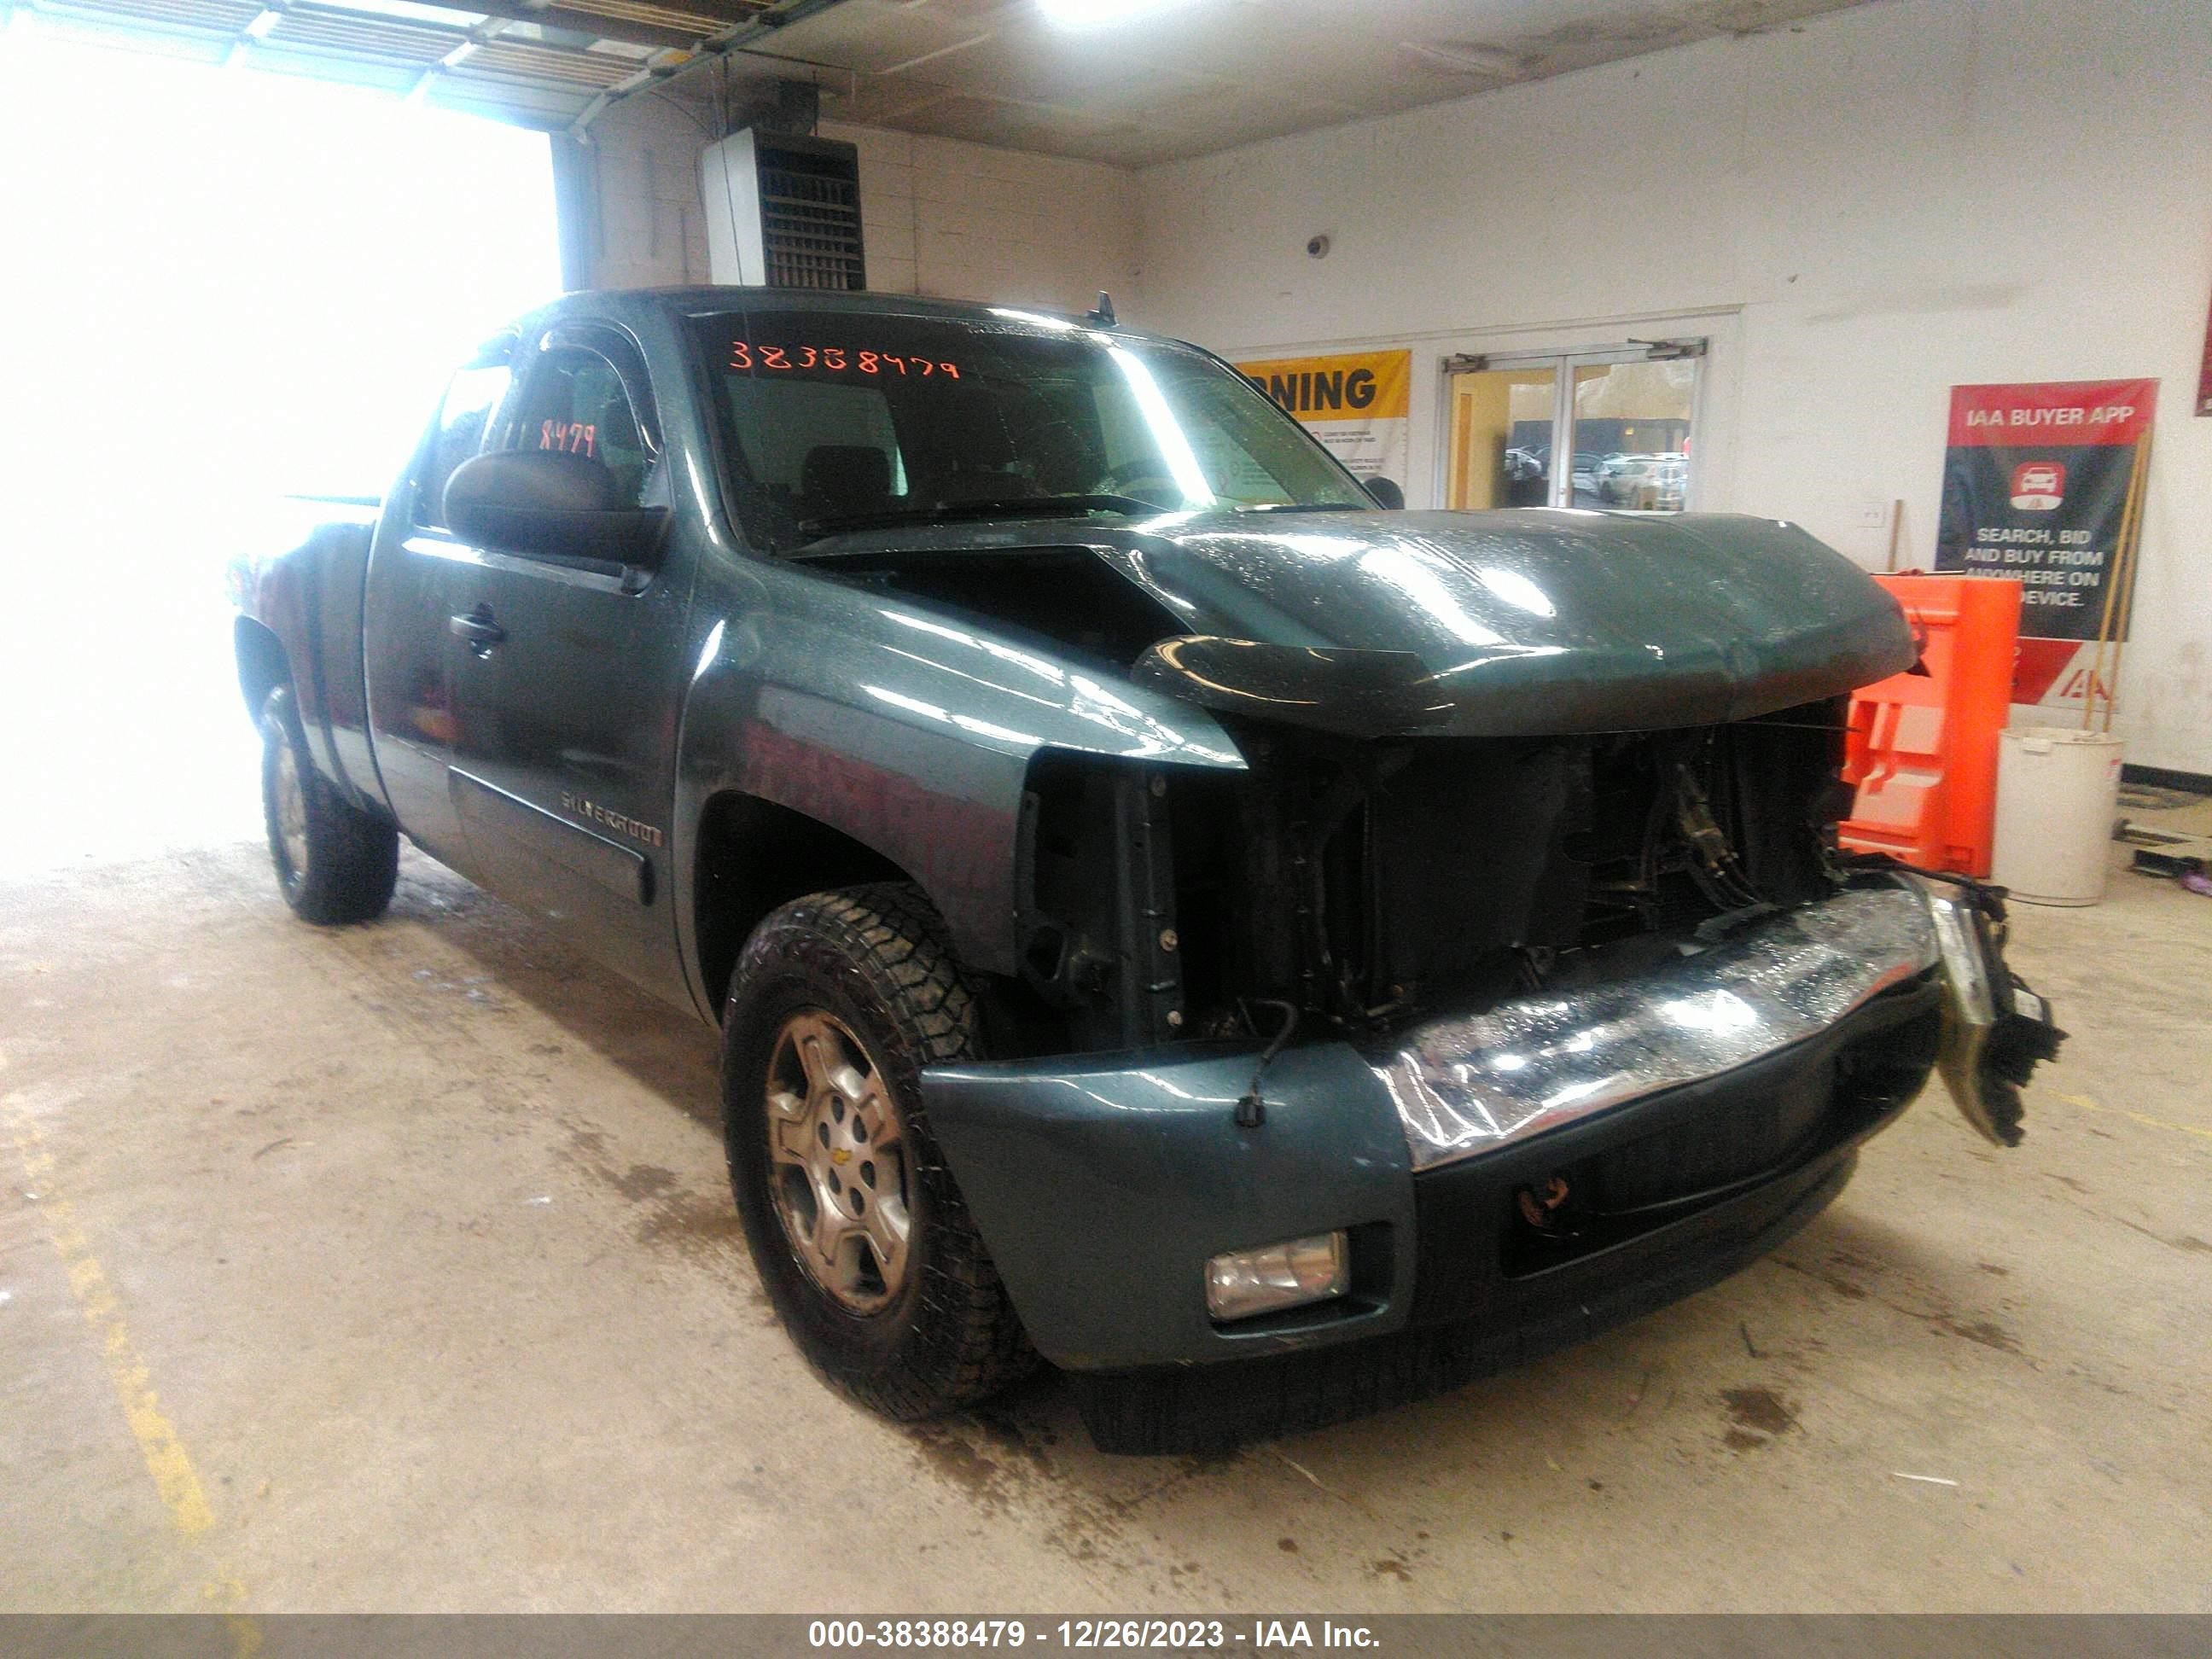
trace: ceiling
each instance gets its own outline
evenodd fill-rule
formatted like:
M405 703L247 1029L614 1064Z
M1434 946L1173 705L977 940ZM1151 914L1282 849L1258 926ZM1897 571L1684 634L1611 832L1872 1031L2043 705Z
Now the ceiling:
M466 0L453 5L421 3L418 0L0 0L0 21L27 16L40 29L150 48L192 59L299 74L383 89L427 103L545 128L566 128L611 90L639 88L700 61L702 48L743 45L770 10L801 13L819 0L771 7L770 0Z
M1128 23L1074 31L1054 25L1034 0L845 0L775 32L760 50L804 62L780 66L817 81L824 118L1131 166L1210 153L1255 140L1410 108L1722 35L1770 28L1855 3L1858 0L1170 0ZM775 67L752 55L733 61L733 71L757 76Z
M725 100L784 79L813 82L823 118L1133 167L1209 153L1255 140L1410 108L1714 37L1779 27L1861 0L1151 0L1154 9L1122 24L1070 30L1048 21L1036 0L470 0L447 6L414 0L0 0L0 18L27 13L39 27L127 41L199 58L381 87L404 97L550 129L586 125L611 101L659 88ZM701 70L720 58L728 77Z

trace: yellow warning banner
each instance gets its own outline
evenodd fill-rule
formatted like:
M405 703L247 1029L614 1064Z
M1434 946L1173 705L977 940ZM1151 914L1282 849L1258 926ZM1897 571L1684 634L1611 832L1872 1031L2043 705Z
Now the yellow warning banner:
M1239 362L1236 367L1255 387L1304 423L1406 419L1409 411L1411 351L1395 350Z
M1363 482L1380 477L1402 484L1407 474L1411 352L1402 349L1248 362L1236 365L1252 385L1297 418L1342 464Z

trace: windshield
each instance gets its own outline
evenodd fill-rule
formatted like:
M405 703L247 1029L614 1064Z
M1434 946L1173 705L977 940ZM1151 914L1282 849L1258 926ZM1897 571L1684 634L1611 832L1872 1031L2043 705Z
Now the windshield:
M749 539L781 549L842 531L898 524L1042 514L1152 514L1163 511L1371 507L1374 502L1315 441L1240 378L1199 353L1009 313L1002 325L872 313L757 311L696 319L737 474L734 493Z

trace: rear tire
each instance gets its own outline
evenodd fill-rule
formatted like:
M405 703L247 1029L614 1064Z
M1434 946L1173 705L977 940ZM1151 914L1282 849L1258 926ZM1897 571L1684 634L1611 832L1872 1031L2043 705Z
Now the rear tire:
M289 688L278 687L265 700L260 720L264 746L262 775L264 815L272 860L283 896L294 912L306 921L325 926L366 921L383 914L396 885L398 845L397 828L349 805L313 765Z
M964 1408L1015 1381L1036 1363L981 1237L928 1129L918 1081L922 1067L977 1057L977 1008L955 964L941 921L915 887L884 883L810 896L772 913L752 934L732 976L724 1027L725 1136L734 1195L763 1285L787 1331L811 1364L859 1402L892 1419L915 1420Z

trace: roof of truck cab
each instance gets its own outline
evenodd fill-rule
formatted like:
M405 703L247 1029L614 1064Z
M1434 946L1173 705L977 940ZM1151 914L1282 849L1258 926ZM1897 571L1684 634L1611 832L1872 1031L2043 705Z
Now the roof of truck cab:
M746 285L698 285L684 287L584 290L567 295L532 315L547 318L578 313L608 314L638 309L658 309L688 315L710 314L717 310L764 309L855 314L923 316L956 321L1000 323L1027 317L1093 329L1101 326L1085 314L1020 301L988 302L947 300L903 294L779 289ZM1110 331L1133 339L1164 339L1115 324Z

